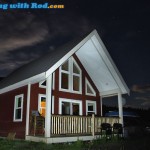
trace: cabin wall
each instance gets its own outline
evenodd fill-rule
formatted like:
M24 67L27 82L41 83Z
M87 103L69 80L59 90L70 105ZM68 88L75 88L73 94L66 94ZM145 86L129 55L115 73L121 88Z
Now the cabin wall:
M82 102L82 113L85 117L86 113L86 100L90 100L98 102L97 103L97 115L99 116L101 115L100 100L99 92L96 87L95 85L86 71L80 62L76 55L73 55L74 58L78 64L82 71L82 94L71 93L62 91L59 91L59 68L55 71L55 75L54 88L52 91L52 95L54 96L54 113L55 115L59 114L59 98L63 98L75 100L81 100ZM37 83L32 85L31 86L31 92L30 109L30 113L34 110L38 110L38 95L41 94L46 94L46 89L39 87L39 83ZM96 93L96 96L89 96L85 94L85 79L86 77L94 89Z
M25 134L26 118L26 113L27 95L27 86L25 86L14 90L0 95L0 113L0 136L5 137L7 136L9 132L16 132L16 138L25 138ZM15 96L22 94L24 95L23 104L23 117L21 122L15 122L13 121L14 115L14 110Z

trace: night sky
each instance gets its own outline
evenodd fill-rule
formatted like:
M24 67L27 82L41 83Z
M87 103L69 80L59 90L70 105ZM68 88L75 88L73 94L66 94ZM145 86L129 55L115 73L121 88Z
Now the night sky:
M6 76L17 68L51 51L73 39L88 33L94 29L96 29L120 72L129 88L131 91L130 96L125 96L126 102L125 107L150 108L150 41L150 0L62 0L38 0L39 3L43 3L47 2L51 4L64 4L65 8L60 10L56 9L28 9L20 10L22 9L4 10L0 9L0 77L4 77ZM14 0L13 3L22 2L24 0ZM8 2L4 0L2 0L0 4ZM23 2L32 2L32 0L27 0ZM109 101L110 105L114 105L113 103Z

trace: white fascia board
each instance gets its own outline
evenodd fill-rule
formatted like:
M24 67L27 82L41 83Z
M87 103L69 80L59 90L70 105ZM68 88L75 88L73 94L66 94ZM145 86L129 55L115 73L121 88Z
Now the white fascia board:
M118 95L119 92L120 94L120 89L116 89L112 90L100 92L100 96L103 98L104 97L109 97L113 96Z
M96 30L94 32L94 36L92 37L91 38L92 41L95 46L105 62L111 73L117 84L120 88L123 94L124 93L128 93L129 95L130 91L125 82L116 66L108 52L106 48L98 34ZM102 46L102 50L100 50L98 45L99 43L101 48Z
M59 67L70 57L84 45L91 37L95 34L96 30L94 30L86 37L78 44L72 49L63 57L54 65L48 70L46 72L46 78L51 74Z
M27 79L14 84L6 87L0 90L0 94L5 93L12 90L22 87L30 83L32 83L30 84L36 83L40 81L45 79L45 72L34 76Z

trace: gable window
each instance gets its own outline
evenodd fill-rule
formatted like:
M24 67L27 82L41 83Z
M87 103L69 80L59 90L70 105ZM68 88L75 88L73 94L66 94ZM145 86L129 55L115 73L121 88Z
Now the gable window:
M62 91L66 91L70 92L81 93L81 89L82 91L81 86L82 88L81 83L82 83L81 80L81 70L80 68L74 59L72 57L68 59L60 68L60 85L59 83L60 87L59 85L60 88L58 88Z
M39 87L42 88L46 88L46 80L42 80L44 81L39 82ZM53 88L54 89L55 84L54 86L55 82L55 74L54 72L52 76L53 84L52 82L53 86L52 84Z
M92 101L88 100L86 102L86 115L97 114L96 105L96 101Z
M17 121L22 121L23 111L23 94L15 96L14 109L14 119L12 120Z
M85 84L86 84L85 87L86 91L86 95L95 96L96 96L96 93L89 81L86 79Z
M41 116L45 117L46 109L46 95L44 94L39 94L38 108L38 110ZM52 96L52 103L51 105L52 107L51 106L52 114L54 114L54 96Z

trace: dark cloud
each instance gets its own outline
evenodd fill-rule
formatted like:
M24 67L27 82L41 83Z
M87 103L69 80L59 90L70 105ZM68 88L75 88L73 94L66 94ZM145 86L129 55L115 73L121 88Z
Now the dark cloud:
M148 85L133 85L131 89L133 92L142 93L150 92L150 84L146 84Z
M4 13L0 15L0 53L5 53L12 50L26 46L34 45L35 44L44 40L48 34L48 30L47 25L43 22L36 20L36 17L33 15L29 13L12 13L9 12L5 13L4 15Z
M15 69L32 60L35 59L44 54L67 42L75 37L78 37L90 31L91 30L91 26L87 18L83 16L75 15L74 12L69 12L64 15L63 14L59 15L60 14L53 15L50 11L46 13L32 12L24 12L20 13L17 11L11 12L3 12L0 16L0 61L1 59L0 68L1 76L5 76ZM71 16L75 16L74 18Z

